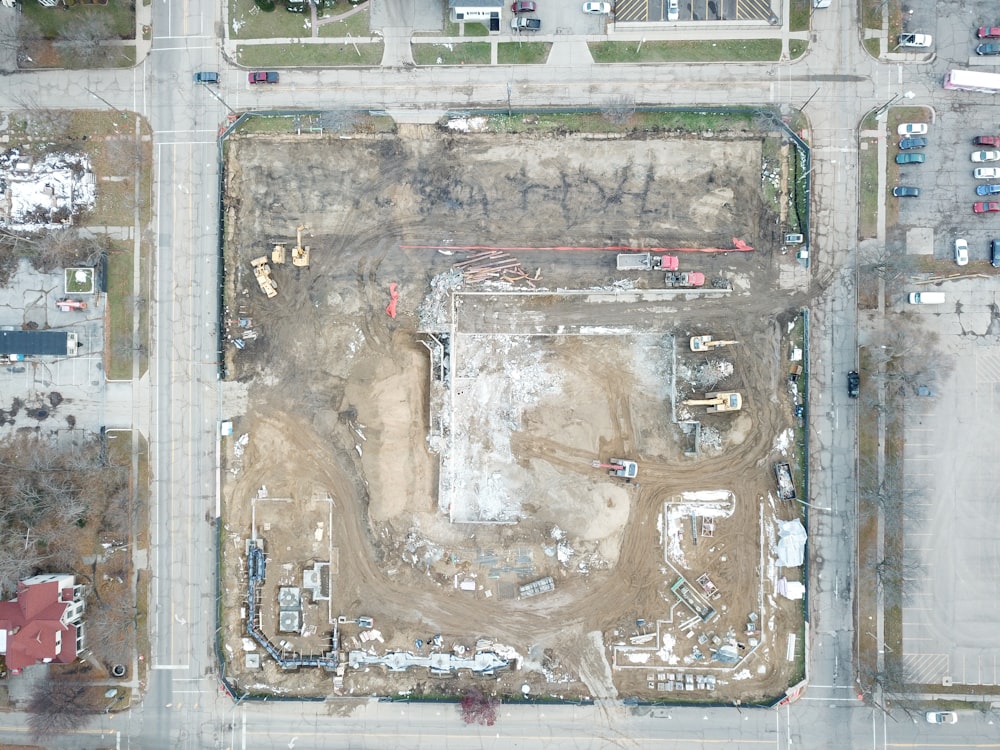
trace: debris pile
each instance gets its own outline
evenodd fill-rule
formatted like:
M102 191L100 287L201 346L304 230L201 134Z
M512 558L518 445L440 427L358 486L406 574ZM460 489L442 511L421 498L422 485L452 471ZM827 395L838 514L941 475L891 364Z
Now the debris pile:
M469 284L474 284L489 281L499 281L511 284L523 282L532 289L536 288L534 281L541 280L540 268L530 277L519 261L514 257L503 251L492 250L475 253L466 260L456 263L454 267L461 270L464 281Z
M33 231L70 225L74 216L94 207L96 200L96 180L87 155L61 152L46 154L36 159L23 155L16 147L0 153L0 226L26 231Z

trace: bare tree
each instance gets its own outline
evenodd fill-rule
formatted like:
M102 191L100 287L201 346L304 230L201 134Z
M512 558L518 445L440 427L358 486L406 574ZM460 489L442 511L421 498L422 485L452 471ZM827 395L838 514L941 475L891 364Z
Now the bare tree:
M136 628L137 610L125 578L126 571L122 571L118 585L101 587L102 595L93 599L93 604L87 609L87 642L89 648L95 656L107 665L128 663L133 650Z
M92 64L101 60L105 61L117 59L121 51L101 43L112 40L111 24L106 15L86 15L80 17L76 23L64 25L55 43L56 48L69 59L69 63L83 65Z
M901 517L908 514L909 507L917 502L922 494L919 489L906 486L901 462L887 459L882 467L880 476L878 461L866 459L861 462L859 469L859 481L862 512L868 514L880 510L894 517Z
M884 280L887 285L895 285L913 274L917 268L915 257L899 251L894 251L885 245L881 245L870 249L861 255L858 266L859 270L867 274Z
M478 724L488 726L494 726L496 719L496 707L499 703L495 697L484 694L480 690L473 688L464 695L460 703L460 710L463 721L467 724Z
M602 110L602 114L605 119L615 125L626 125L631 119L635 112L635 102L633 96L626 94L620 94L611 97L606 101Z
M28 723L35 741L77 729L89 723L101 707L101 693L99 688L61 677L54 676L51 672L36 684L27 705Z
M900 551L887 551L883 556L874 566L877 584L883 589L898 592L904 600L919 590L919 579L925 572L922 565L916 560Z
M18 67L23 67L32 63L35 57L39 57L39 49L44 40L41 29L33 19L18 14L14 23L0 27L0 48L14 51Z

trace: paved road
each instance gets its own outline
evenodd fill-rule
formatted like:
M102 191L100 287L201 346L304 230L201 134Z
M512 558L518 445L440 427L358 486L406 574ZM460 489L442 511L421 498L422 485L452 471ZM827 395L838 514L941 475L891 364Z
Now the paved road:
M589 65L524 67L287 71L278 89L250 90L243 72L223 67L217 39L218 4L203 0L175 3L153 0L153 53L135 70L82 73L43 72L0 78L0 109L11 109L15 94L57 106L102 107L87 87L118 107L138 111L148 117L155 132L156 238L154 361L150 377L153 410L150 436L154 460L152 667L146 702L127 714L103 718L93 729L65 738L64 747L220 748L225 747L540 747L556 744L578 747L877 747L917 741L917 733L984 747L997 738L992 726L971 716L956 727L927 727L900 716L894 722L860 704L853 690L851 614L854 414L842 387L842 373L854 366L855 339L853 255L857 200L857 124L862 114L909 90L917 104L939 90L936 72L873 63L858 46L854 3L841 3L814 15L815 42L806 58L795 64L600 67ZM494 728L464 728L451 707L365 704L348 717L331 718L327 704L239 704L219 696L212 650L215 602L213 529L206 519L215 516L215 432L220 402L215 346L218 196L217 127L229 108L293 106L383 108L401 119L431 121L442 110L476 106L508 106L525 107L556 104L599 105L622 90L623 83L639 104L771 105L805 107L814 124L814 274L828 289L814 311L813 502L812 686L805 700L776 712L685 709L634 718L625 708L510 708ZM224 70L220 87L193 86L190 76L198 69ZM24 733L5 721L0 739L15 741Z

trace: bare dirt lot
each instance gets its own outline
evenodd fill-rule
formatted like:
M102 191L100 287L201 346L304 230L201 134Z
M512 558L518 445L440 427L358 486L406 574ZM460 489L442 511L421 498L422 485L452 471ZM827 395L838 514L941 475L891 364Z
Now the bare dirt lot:
M245 540L253 533L265 543L268 585L261 600L263 632L275 627L276 586L294 585L314 562L330 561L330 604L305 600L302 633L266 633L296 653L330 651L329 611L336 618L342 659L378 658L386 654L500 654L511 666L495 675L497 693L586 698L757 700L781 694L801 665L801 607L775 593L777 577L799 580L800 569L778 569L774 561L775 521L798 517L799 507L775 499L772 462L794 450L789 326L808 297L787 280L802 277L792 256L779 253L777 211L761 199L762 136L726 139L448 134L433 128L410 128L393 135L309 138L237 137L230 140L226 168L227 331L229 375L248 387L248 407L224 445L224 637L231 659L226 671L244 688L294 694L332 694L329 673L281 670L264 654L261 671L244 667L241 608L246 595ZM393 674L379 666L359 665L343 674L343 694L460 693L472 678L466 670L446 679L419 665ZM663 271L618 272L611 247L731 248L735 237L756 247L753 252L679 252L681 271L704 271L709 281L700 291L666 290ZM270 266L278 295L268 300L257 286L249 260L270 253L272 240L293 245L299 224L311 249L311 267ZM738 391L744 409L720 415L683 403L711 391ZM637 461L638 477L628 483L591 464L618 457ZM705 333L740 343L705 354L689 351L688 336ZM512 281L487 283L467 270L492 262ZM678 426L684 420L700 422L700 451ZM528 598L519 587L550 577L552 589ZM252 516L265 486L267 522ZM389 317L390 283L398 289L396 317ZM695 617L691 596L713 610ZM374 629L353 621L371 616Z

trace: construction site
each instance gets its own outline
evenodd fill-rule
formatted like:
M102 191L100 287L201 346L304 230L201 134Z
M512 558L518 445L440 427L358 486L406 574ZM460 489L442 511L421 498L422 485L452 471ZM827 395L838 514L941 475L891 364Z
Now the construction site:
M371 696L460 695L472 685L505 696L569 700L771 701L803 677L804 527L796 485L801 482L802 313L810 294L807 265L781 245L787 196L769 202L761 188L771 132L711 136L479 135L430 126L400 126L397 132L350 137L236 135L227 142L225 210L227 419L222 440L223 653L228 680L252 694Z

